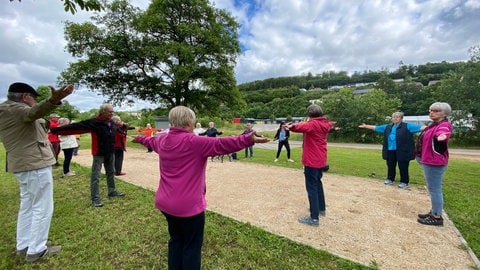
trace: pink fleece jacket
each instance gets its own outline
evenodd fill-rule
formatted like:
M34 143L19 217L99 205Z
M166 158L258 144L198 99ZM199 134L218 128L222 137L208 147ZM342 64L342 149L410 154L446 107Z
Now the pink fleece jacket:
M136 140L145 146L150 148L159 154L160 179L155 199L155 205L159 210L178 217L188 217L193 216L205 211L207 205L205 196L206 194L206 167L209 156L227 154L238 151L253 144L249 134L244 135L216 138L200 136L196 136L194 133L181 128L171 127L168 132L158 137L137 136Z
M421 163L428 165L439 166L443 166L448 165L449 154L447 145L452 133L453 128L450 122L444 121L427 129L424 134L422 140L421 159ZM444 134L447 136L447 140L440 142L436 140L437 136Z
M298 124L294 124L290 129L290 131L295 132L300 132L304 134L303 150L302 155L302 164L309 167L316 168L324 168L327 164L327 139L332 123L328 121L325 117L315 117L317 118L312 118L307 121Z

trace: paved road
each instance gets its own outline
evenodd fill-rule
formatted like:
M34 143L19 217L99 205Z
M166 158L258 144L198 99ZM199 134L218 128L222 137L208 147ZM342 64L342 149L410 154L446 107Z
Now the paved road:
M380 150L382 146L379 144L367 144L345 143L330 143L329 141L328 146L337 147L349 148L360 149L378 149ZM460 155L471 156L480 158L480 150L466 149L453 148L449 148L450 154L455 155ZM277 149L278 142L271 142L263 144L259 144L255 145L256 148L271 149ZM296 148L301 147L302 143L301 141L289 141L291 148Z

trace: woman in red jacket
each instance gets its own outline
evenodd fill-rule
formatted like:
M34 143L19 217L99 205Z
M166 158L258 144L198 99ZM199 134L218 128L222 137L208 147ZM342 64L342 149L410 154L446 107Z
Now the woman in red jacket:
M324 170L327 165L327 138L332 127L332 123L328 121L326 117L323 117L323 112L320 106L313 104L307 108L308 121L296 124L288 123L287 128L293 132L303 133L304 139L302 157L302 163L304 166L304 171L306 187L309 203L310 215L299 218L299 222L308 225L315 226L319 226L319 215L325 216L325 200L323 186L321 179L323 175Z

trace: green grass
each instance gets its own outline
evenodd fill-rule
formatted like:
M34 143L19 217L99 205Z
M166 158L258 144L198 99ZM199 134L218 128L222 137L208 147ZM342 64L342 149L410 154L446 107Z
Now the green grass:
M450 218L466 240L472 251L480 258L480 211L478 210L480 189L480 162L457 159L450 159L448 168L444 177L444 199L445 203L444 207ZM375 173L379 181L383 181L386 177L386 165L384 160L382 159L380 150L360 149L351 149L336 147L329 147L328 154L328 161L330 168L329 173L351 176L363 177L368 178L371 173ZM242 161L249 162L302 169L301 158L301 149L295 148L291 150L291 158L299 162L291 163L286 162L286 152L283 148L279 162L275 163L272 162L275 157L276 150L269 150L254 148L254 159L243 159L244 153L239 151L238 155ZM412 161L409 168L411 185L425 185L422 170L420 166L416 161Z
M0 235L0 269L167 269L167 246L168 238L167 225L163 215L153 207L154 192L117 180L117 188L126 193L127 197L120 199L106 199L106 180L101 178L100 190L104 205L103 209L90 207L89 192L89 169L73 164L71 169L77 172L77 176L60 178L61 168L54 169L54 193L55 209L49 238L56 244L63 244L63 249L58 255L35 263L26 263L23 257L15 255L15 242L16 219L18 208L18 183L12 174L0 172L0 190L2 215L0 217L1 228ZM325 251L315 249L272 234L251 225L233 220L207 210L205 236L202 258L203 269L368 269L375 268L375 262L370 268L335 256ZM1 146L0 155L0 163L5 164L5 152Z
M55 169L55 189L54 193L55 209L49 238L55 243L62 244L63 248L59 255L37 263L27 264L23 258L15 255L15 240L16 218L18 207L18 184L13 175L0 171L0 190L2 214L0 218L2 229L0 233L0 269L166 269L168 232L165 219L153 206L154 193L119 180L116 181L119 190L128 194L124 199L106 199L105 178L101 179L101 194L105 207L98 209L90 206L89 193L89 169L73 164L71 169L77 172L77 176L66 178L60 178L61 168ZM325 251L315 249L272 234L246 223L239 222L212 212L207 211L205 237L202 258L202 269L376 269L376 263L372 262L370 268L335 256ZM461 160L451 160L449 168L446 173L444 190L446 211L478 257L480 254L480 220L478 208L478 196L480 189L480 162ZM328 160L331 167L329 173L365 177L374 172L382 182L386 169L385 163L381 158L380 151L339 148L330 147ZM254 159L243 159L243 152L239 152L240 162L250 162L301 169L301 149L292 149L292 157L296 162L287 164L284 150L278 163L273 163L275 150L254 149ZM414 162L410 164L411 184L424 184L420 166ZM90 144L88 136L82 136L82 148L88 148ZM5 154L2 146L0 152L0 164L5 164ZM127 147L144 147L140 145L128 143Z

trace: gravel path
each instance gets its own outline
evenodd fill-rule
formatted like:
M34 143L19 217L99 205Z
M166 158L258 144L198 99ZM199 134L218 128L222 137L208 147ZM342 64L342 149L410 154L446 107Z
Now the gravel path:
M207 171L207 190L208 210L216 212L228 217L260 227L265 230L360 263L367 264L375 263L382 269L471 269L476 263L468 253L447 216L443 227L426 226L416 223L416 214L430 208L429 197L424 186L410 186L406 191L393 186L385 186L381 181L370 179L330 174L325 174L323 181L326 194L327 210L327 217L321 218L319 227L311 227L298 223L297 218L308 213L308 206L302 170L240 162L208 162ZM132 148L125 153L124 170L127 174L118 178L127 182L155 191L158 185L158 156L154 153ZM92 159L89 150L81 150L79 156L74 157L74 162L87 167L91 166Z

